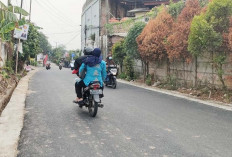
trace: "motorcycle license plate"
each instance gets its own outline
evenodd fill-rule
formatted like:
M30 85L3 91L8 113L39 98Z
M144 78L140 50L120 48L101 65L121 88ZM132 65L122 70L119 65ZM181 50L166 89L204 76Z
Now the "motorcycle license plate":
M90 90L90 94L97 95L98 94L102 94L102 90L100 89L96 90Z

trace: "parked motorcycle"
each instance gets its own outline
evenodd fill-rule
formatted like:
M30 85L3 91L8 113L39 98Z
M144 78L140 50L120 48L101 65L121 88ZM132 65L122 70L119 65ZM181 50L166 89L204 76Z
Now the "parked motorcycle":
M62 69L62 65L59 65L59 69L61 70Z
M117 73L118 71L117 66L112 65L108 67L108 71L107 76L105 82L104 82L106 86L110 86L114 89L116 89L117 83L116 76L117 78Z
M98 107L102 108L105 106L101 103L101 99L103 96L103 90L100 86L100 82L99 81L95 81L91 83L90 83L88 87L84 88L82 92L83 94L83 100L84 104L83 106L87 107L89 111L90 116L95 117L97 115Z

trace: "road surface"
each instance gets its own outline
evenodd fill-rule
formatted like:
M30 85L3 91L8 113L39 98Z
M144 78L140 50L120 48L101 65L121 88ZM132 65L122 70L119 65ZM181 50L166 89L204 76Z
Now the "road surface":
M55 156L80 157L100 156L107 157L139 157L143 156L162 157L209 157L213 156L227 157L232 156L232 112L178 98L128 85L119 83L117 89L105 88L104 92L105 96L103 100L105 107L99 110L97 115L94 119L88 115L87 109L80 109L77 105L72 103L75 97L74 88L74 83L75 75L72 75L70 69L66 69L58 70L58 67L53 66L51 70L43 70L35 74L29 84L30 93L26 100L26 111L23 130L22 130L18 148L19 152L17 157L51 157Z

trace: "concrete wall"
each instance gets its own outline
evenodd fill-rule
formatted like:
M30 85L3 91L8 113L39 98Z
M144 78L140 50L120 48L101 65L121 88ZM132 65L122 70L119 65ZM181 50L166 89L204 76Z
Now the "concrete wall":
M100 0L93 0L91 1L87 1L87 2L83 8L82 17L82 28L81 37L82 45L81 43L82 49L83 51L84 47L100 47L100 9ZM91 35L92 35L95 34L95 41L94 43L91 39Z
M210 84L220 88L221 84L221 83L217 75L217 72L211 61L211 57L209 53L208 55L204 57L198 58L197 63L197 83L200 84ZM170 66L170 70L171 76L176 77L179 83L186 83L190 86L193 86L195 83L195 60L194 60L190 63L189 63L178 61L173 62ZM150 74L154 74L155 78L159 79L160 80L164 80L167 76L167 66L166 62L159 62L154 63L150 62L149 65L149 72ZM229 56L227 57L228 59L226 63L225 63L223 67L224 73L223 77L227 86L232 89L232 64L229 60ZM137 61L135 67L136 71L140 73L143 71L141 61Z

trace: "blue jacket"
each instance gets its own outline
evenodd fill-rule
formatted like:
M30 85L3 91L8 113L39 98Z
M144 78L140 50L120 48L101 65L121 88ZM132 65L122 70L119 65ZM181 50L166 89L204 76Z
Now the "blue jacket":
M103 82L105 79L107 75L106 70L106 62L102 60L100 64L95 65L94 67L89 67L91 66L85 65L83 62L79 70L79 75L83 69L86 68L86 72L87 71L84 79L83 80L86 86L88 86L90 82L95 81L100 81L101 85L102 86L103 86Z

